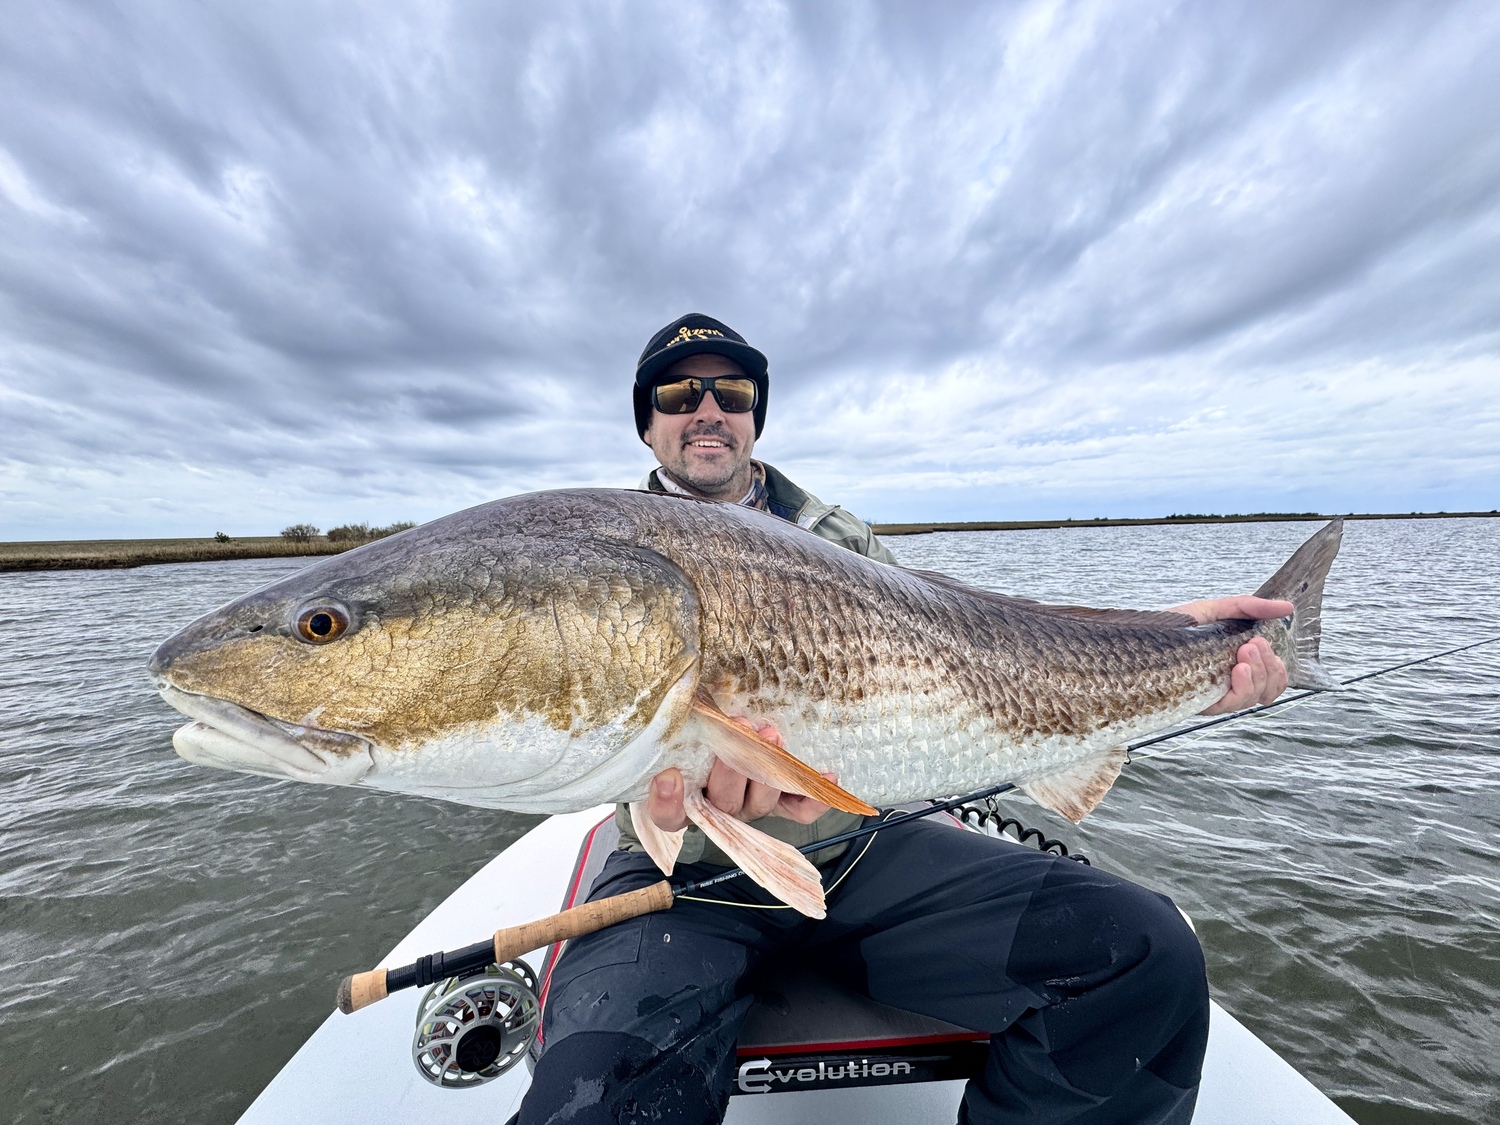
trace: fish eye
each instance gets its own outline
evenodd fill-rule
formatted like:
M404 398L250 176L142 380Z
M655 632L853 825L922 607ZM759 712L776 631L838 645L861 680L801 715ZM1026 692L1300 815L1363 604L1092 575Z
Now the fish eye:
M298 614L296 620L296 632L300 639L312 644L325 644L340 638L350 627L350 615L345 608L335 603L321 603L305 607Z

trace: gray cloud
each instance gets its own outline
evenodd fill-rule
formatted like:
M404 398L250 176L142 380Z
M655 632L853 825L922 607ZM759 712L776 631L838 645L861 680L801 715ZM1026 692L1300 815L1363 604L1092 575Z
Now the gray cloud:
M1193 509L1495 507L1499 441L1500 80L1491 64L1500 18L1484 3L1186 5L1085 3L694 5L254 5L240 9L56 4L18 12L0 51L0 503L0 537L271 530L293 520L425 518L502 492L572 483L632 483L649 463L628 421L628 371L650 331L691 308L723 317L771 355L775 392L763 452L808 484L875 516L1091 515Z

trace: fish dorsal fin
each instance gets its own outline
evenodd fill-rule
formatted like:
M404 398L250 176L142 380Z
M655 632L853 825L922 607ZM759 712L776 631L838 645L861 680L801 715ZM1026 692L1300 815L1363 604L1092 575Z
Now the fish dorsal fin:
M756 883L780 900L808 917L822 919L827 915L819 872L804 856L789 844L777 840L713 806L700 791L690 791L684 795L684 808L688 818Z
M668 832L657 826L650 816L646 799L629 803L631 822L638 840L644 849L664 874L671 875L683 844L686 828L673 832Z
M941 572L905 568L907 572L916 575L933 585L960 592L996 606L1052 616L1080 619L1103 624L1158 628L1185 628L1195 625L1196 621L1188 615L1168 610L1139 610L1050 604L1003 594L971 586Z
M877 814L878 810L843 789L782 748L767 740L729 717L709 698L700 693L692 705L693 711L704 720L698 732L704 743L722 761L747 777L782 791L806 796L843 811L869 816Z
M1020 786L1031 799L1059 814L1076 824L1095 808L1112 786L1126 760L1127 752L1125 746L1114 746L1093 752L1089 756L1061 771Z

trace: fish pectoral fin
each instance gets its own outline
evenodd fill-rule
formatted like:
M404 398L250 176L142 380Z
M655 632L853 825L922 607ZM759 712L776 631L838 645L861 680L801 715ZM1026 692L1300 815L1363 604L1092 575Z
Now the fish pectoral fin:
M784 749L765 739L728 716L711 701L700 695L692 704L693 712L704 720L699 730L705 744L721 760L747 777L782 791L806 796L842 811L869 816L878 815L878 810L826 778Z
M1056 812L1076 824L1091 812L1111 788L1127 758L1127 750L1123 745L1098 750L1064 770L1022 785L1022 790L1037 803Z
M821 878L816 868L799 852L789 844L775 839L713 806L700 790L685 793L684 806L687 816L756 883L780 900L808 917L821 919L827 916Z
M647 800L630 802L629 809L631 821L637 838L646 852L664 874L671 875L682 846L686 828L673 832L666 831L657 826L649 814Z

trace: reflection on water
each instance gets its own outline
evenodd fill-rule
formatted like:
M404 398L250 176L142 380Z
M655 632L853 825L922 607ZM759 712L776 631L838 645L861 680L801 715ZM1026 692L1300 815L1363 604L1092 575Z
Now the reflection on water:
M466 876L536 820L374 792L308 786L190 767L170 753L170 733L182 720L156 699L141 670L153 645L193 616L299 566L291 559L0 577L0 941L8 968L0 978L0 1100L19 1120L231 1122L329 1011L331 982L351 967L373 963ZM1099 811L1078 829L1028 807L1025 814L1107 867L1171 892L1197 922L1218 999L1365 1123L1500 1120L1494 1077L1500 1032L1500 644L1211 733L1167 757L1130 767ZM1042 600L1150 606L1255 588L1313 528L1303 523L924 535L891 541L903 561ZM1500 630L1500 520L1354 522L1328 587L1324 664L1343 677Z

